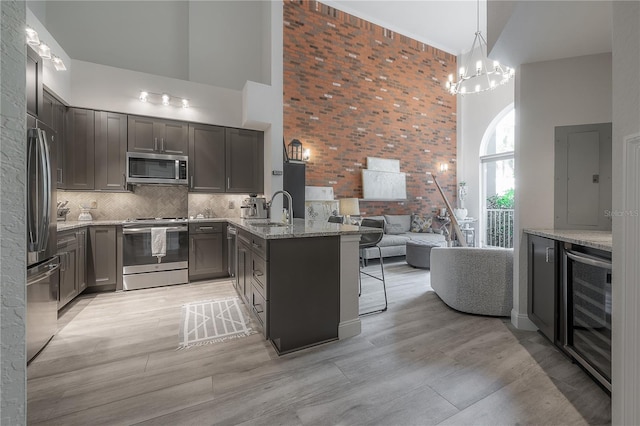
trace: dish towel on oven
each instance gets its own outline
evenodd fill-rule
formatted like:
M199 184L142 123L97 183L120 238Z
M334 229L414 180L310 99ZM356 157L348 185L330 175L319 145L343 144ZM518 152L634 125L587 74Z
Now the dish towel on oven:
M151 230L151 246L152 256L158 257L158 262L160 262L162 257L166 256L166 232L167 228L159 227L152 227Z

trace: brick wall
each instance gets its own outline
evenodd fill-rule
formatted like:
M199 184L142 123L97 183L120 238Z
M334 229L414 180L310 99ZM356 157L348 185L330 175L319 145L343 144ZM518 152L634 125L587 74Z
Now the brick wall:
M375 202L361 201L360 208L365 214L428 212L445 205L427 172L436 173L440 163L449 163L449 172L437 178L451 202L455 206L456 186L455 166L456 150L456 98L449 95L443 86L447 76L456 70L457 57L315 1L284 0L284 137L287 144L296 137L310 150L312 156L307 168L307 185L333 187L337 198L351 197L362 198L362 168L367 168L366 157L375 157L400 160L401 171L407 174L407 202Z

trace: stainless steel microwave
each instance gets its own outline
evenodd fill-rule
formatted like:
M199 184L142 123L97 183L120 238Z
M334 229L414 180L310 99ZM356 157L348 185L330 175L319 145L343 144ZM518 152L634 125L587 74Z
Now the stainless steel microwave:
M188 156L147 153L127 152L126 175L126 180L128 184L155 184L188 185Z

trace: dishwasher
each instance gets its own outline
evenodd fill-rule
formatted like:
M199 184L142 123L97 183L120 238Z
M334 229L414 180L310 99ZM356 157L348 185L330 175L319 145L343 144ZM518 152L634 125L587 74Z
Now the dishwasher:
M227 225L227 230L228 262L228 272L230 277L235 277L236 275L237 262L236 255L236 245L237 229L231 225ZM237 288L237 282L236 285Z

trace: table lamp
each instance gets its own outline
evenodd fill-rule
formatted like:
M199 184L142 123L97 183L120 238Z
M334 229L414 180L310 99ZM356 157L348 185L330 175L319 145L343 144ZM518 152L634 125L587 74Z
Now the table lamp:
M340 214L344 216L344 222L342 223L348 224L352 224L351 219L351 215L360 215L359 204L359 200L356 198L345 198L340 200L340 207L339 205Z

